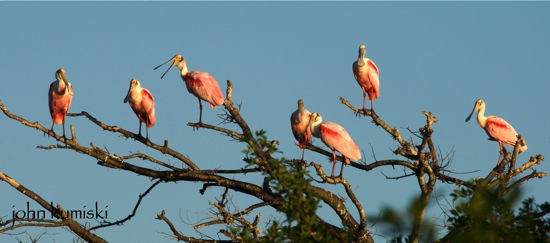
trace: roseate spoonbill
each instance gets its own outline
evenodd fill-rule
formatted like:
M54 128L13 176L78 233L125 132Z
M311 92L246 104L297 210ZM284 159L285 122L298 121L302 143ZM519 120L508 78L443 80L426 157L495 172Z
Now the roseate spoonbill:
M371 104L371 110L373 109L373 105L372 101L378 98L380 93L379 88L379 71L377 67L373 61L365 57L366 51L365 45L359 45L359 53L357 61L354 62L352 66L354 76L356 80L360 86L363 92L364 101L363 102L363 110L367 109L366 108L366 99L367 93Z
M146 137L148 140L148 128L154 126L156 121L155 111L154 104L154 99L151 93L146 89L141 87L140 82L136 79L131 79L130 86L126 96L123 101L125 103L129 102L130 106L138 118L139 120L139 134L141 137L141 126L144 122L146 126Z
M508 145L514 147L518 138L518 134L512 126L502 118L494 116L484 116L485 111L486 107L482 99L477 100L473 109L469 116L467 117L466 122L468 122L473 114L476 110L478 111L477 118L478 123L485 131L489 137L489 140L493 140L498 142L500 147L499 160L498 158L499 164L502 157L500 156L504 155L503 147L503 143ZM526 141L522 139L524 145L520 147L520 151L523 152L527 150Z
M65 69L61 68L56 71L56 81L52 82L50 85L48 93L48 100L49 108L52 120L52 125L50 130L53 131L54 124L62 124L63 128L63 137L65 137L65 126L64 128L66 114L67 114L71 104L74 95L72 85L73 84L69 83L66 77Z
M331 177L334 177L334 171L336 163L336 156L335 151L340 152L345 159L345 163L349 165L351 159L356 161L361 159L361 154L359 148L344 128L337 124L332 122L322 122L322 118L320 114L316 113L312 113L311 117L308 125L310 128L312 135L321 139L325 145L329 147L332 151L333 159L333 165L332 170ZM344 164L342 164L340 176L341 178L342 176Z
M311 132L308 126L311 113L304 108L304 102L301 98L298 101L298 109L292 113L290 119L291 127L293 134L295 138L298 142L298 147L302 149L302 160L303 162L304 153L306 145L311 142Z
M178 54L173 57L173 58L162 64L154 68L155 70L172 60L172 64L165 72L161 77L161 80L172 66L176 66L180 69L181 73L181 77L185 83L187 88L188 92L196 96L198 99L200 109L199 124L202 124L202 106L201 99L205 101L209 102L212 109L216 108L217 106L221 106L224 102L224 96L217 82L213 76L206 72L194 71L188 71L188 70L185 58Z

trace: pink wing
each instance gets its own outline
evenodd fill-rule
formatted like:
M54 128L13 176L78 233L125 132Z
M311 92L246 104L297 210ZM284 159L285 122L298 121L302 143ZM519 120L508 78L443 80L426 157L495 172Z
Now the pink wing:
M196 71L192 71L187 73L184 77L188 91L193 94L198 98L209 102L212 108L222 105L224 101L224 97L218 84L214 77L212 77L209 73Z
M352 69L353 69L354 77L360 86L365 90L368 82L368 76L367 72L365 72L366 67L364 66L359 67L356 60L353 64Z
M156 118L154 104L154 99L152 95L148 90L143 88L142 91L142 106L144 110L145 116L144 118L146 118L144 122L145 122L147 127L151 127L155 125L156 121Z
M372 60L368 60L367 64L369 67L368 72L369 88L367 91L369 99L370 100L374 100L378 98L379 96L379 72L377 67Z
M48 93L48 103L50 114L52 118L53 120L54 118L53 105L52 101L53 99L53 87L54 83L53 81L50 85Z
M309 119L311 115L309 111L305 110L301 112L298 111L300 110L295 110L297 111L293 112L290 118L291 126L292 131L295 138L299 143L300 146L305 146L306 144L311 142L311 132L308 128Z
M487 117L487 122L485 128L484 128L490 139L502 142L512 147L514 147L516 143L518 134L512 126L502 118L494 116ZM528 148L524 145L521 149L522 152Z
M320 137L323 142L330 148L339 152L344 156L352 160L357 161L361 159L361 155L360 151L358 147L350 136L344 128L339 125L335 123L329 122L325 122L320 125Z
M299 112L300 111L296 110L291 115L290 119L291 129L296 140L299 140L300 138L300 125Z
M54 82L52 82L49 89L48 94L48 101L50 113L54 124L59 124L63 123L63 122L72 102L72 96L68 92L63 95L57 95L54 90ZM72 92L72 85L68 87Z
M378 98L379 94L379 72L377 67L372 60L366 58L366 65L362 67L357 66L357 61L353 63L353 70L354 76L356 80L363 90L363 92L368 93L369 100L374 100Z

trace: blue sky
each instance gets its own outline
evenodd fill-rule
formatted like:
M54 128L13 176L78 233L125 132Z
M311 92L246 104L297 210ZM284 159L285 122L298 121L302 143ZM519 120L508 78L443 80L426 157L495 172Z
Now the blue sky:
M362 105L362 93L352 75L351 66L360 44L367 45L367 56L376 63L380 71L381 96L374 102L377 114L391 126L399 128L406 139L414 137L406 129L416 130L425 123L421 111L431 111L440 120L434 127L434 141L443 154L450 152L454 155L449 170L473 173L454 175L463 179L483 177L492 169L498 157L498 144L489 140L475 121L463 122L478 99L485 99L488 115L497 115L508 121L526 139L529 149L518 157L522 163L537 154L548 155L550 130L544 128L550 121L546 100L550 61L549 2L161 2L0 2L0 31L3 37L0 52L0 99L10 111L27 119L50 127L46 93L57 69L63 66L75 92L71 112L87 111L105 123L137 132L138 121L128 105L122 102L132 78L137 78L156 98L157 124L149 130L149 136L156 144L168 139L172 147L190 158L202 169L243 167L241 150L246 147L210 130L194 131L185 124L198 120L198 105L195 97L188 93L177 71L172 70L161 80L163 69L154 71L154 67L179 53L186 57L190 70L206 71L215 76L224 92L228 78L234 84L234 102L242 104L242 114L253 130L266 129L268 138L280 140L281 156L299 158L301 151L296 148L289 126L289 117L299 98L304 99L308 111L321 113L324 120L336 122L346 128L364 153L366 161L400 158L390 152L398 145L388 134L372 124L368 118L358 118L337 100L341 95L357 107ZM65 209L91 208L96 202L109 210L109 219L114 221L129 215L138 197L152 182L147 178L98 166L94 159L64 150L47 151L36 149L37 145L52 145L54 141L1 115L0 122L0 170L54 203L61 203ZM162 209L184 234L198 236L188 224L199 222L209 208L208 203L221 195L223 189L210 189L204 196L199 194L201 183L160 184L142 203L136 216L124 226L98 230L97 234L112 242L130 241L173 242L163 232L169 232L169 227L154 218ZM398 176L403 174L402 168L385 168L367 173L348 168L345 173L369 215L376 216L384 204L400 209L419 193L415 179L386 180L383 174ZM132 152L146 152L164 161L178 165L177 161L149 150L142 144L105 132L81 117L68 117L67 124L74 124L80 144L93 143L117 154L126 155ZM0 183L0 217L9 216L14 209L23 209L29 200L4 183ZM525 196L535 195L537 202L549 201L548 177L526 184ZM43 241L67 241L76 237L63 230L47 229ZM213 110L205 106L203 117L204 123L219 124L221 108ZM243 209L255 201L249 197L233 193L236 209ZM323 163L327 172L330 168L327 158L306 150L306 160ZM439 183L436 187L441 204L454 186ZM326 209L320 208L326 219L338 225L338 218ZM440 213L436 200L432 199L429 215L437 217ZM0 235L0 241L15 241L26 236ZM540 171L550 171L546 162L535 168ZM261 179L248 175L243 179L259 183ZM345 196L340 186L326 186ZM216 236L216 227L201 232ZM149 167L145 161L135 160L130 162ZM267 210L261 214L268 221L271 210ZM43 229L29 231L39 235ZM31 208L40 209L32 201ZM81 221L93 225L94 221ZM383 235L376 240L384 241Z

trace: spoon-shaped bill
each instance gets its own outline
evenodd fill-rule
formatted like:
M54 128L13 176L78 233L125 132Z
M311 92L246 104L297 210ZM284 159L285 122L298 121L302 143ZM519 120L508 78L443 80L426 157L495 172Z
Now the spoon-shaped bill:
M154 68L154 70L155 70L164 65L170 62L171 61L173 61L172 65L170 65L170 66L164 73L161 77L161 80L165 75L171 68L172 67L175 65L175 58L171 58L171 59L161 64Z
M467 118L466 118L465 122L468 122L471 118L476 109L476 107L474 107L474 108Z

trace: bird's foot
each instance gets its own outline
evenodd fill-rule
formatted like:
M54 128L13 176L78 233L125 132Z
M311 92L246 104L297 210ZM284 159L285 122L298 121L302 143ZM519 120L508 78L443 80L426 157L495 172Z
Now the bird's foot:
M194 132L196 130L198 131L199 128L203 126L203 122L202 121L198 121L200 122L193 124L193 128Z
M373 111L369 109L364 108L362 109L358 109L354 112L357 117L364 116L368 116L372 111L373 113Z

